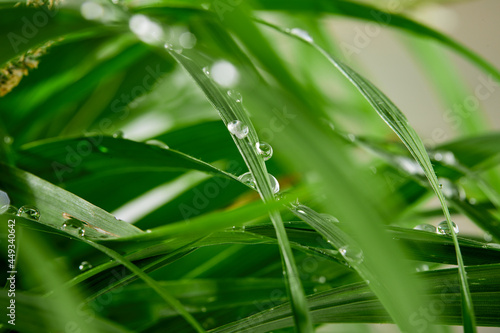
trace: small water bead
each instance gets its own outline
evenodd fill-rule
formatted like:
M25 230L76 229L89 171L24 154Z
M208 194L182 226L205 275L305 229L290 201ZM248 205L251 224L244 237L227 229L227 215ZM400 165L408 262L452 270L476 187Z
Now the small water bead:
M120 130L119 131L115 131L117 132L113 133L112 137L114 138L121 139L125 138L124 137L124 132Z
M356 136L354 134L350 133L347 135L347 136L350 142L354 143L356 140Z
M247 125L246 125L242 122L238 120L234 120L230 122L229 122L227 126L228 129L231 134L235 135L238 139L242 139L246 138L249 132L249 129Z
M416 226L412 229L416 230L427 231L427 232L436 233L437 230L435 226L428 224L421 224Z
M364 259L363 251L359 248L348 245L346 245L340 248L339 247L339 251L344 258L349 264L354 265L358 265L362 263Z
M329 214L323 213L322 213L318 215L320 215L322 219L330 223L339 223L339 220L335 217Z
M239 176L238 178L242 183L251 187L256 190L256 186L254 178L250 171Z
M144 232L149 233L153 232L150 230L152 229L148 229Z
M235 102L240 103L242 102L242 96L240 92L235 90L228 90L227 93L228 96L232 98Z
M83 272L84 271L91 269L93 266L87 261L82 261L80 265L79 266L79 270Z
M294 35L310 43L314 42L313 41L313 38L310 36L308 32L302 29L298 28L292 28L289 32Z
M3 191L0 190L0 214L4 214L3 213L8 210L10 203L10 199L7 193Z
M419 265L416 267L416 271L419 272L427 271L429 270L429 266L426 264L421 264L423 265Z
M168 150L169 148L169 146L161 141L157 140L149 140L145 142L145 143L149 145L159 147L159 148Z
M458 186L448 179L446 178L439 178L438 180L440 184L439 185L440 189L441 189L444 196L448 198L458 198L461 200L465 199L465 195L464 191L459 188Z
M202 69L205 75L210 76L210 71L207 65L206 67L202 67L204 68Z
M18 209L17 207L10 205L8 205L6 209L2 214L17 215Z
M269 160L272 156L273 154L273 149L271 145L265 142L257 142L255 145L257 153L263 157L264 161L265 161Z
M63 216L68 219L62 225L61 229L66 231L69 232L75 233L80 236L83 237L85 234L85 227L82 221L76 219L71 217L68 218L69 215L63 212Z
M9 145L13 143L14 139L10 136L4 136L4 143Z
M325 276L321 276L318 278L318 282L322 284L324 284L326 282L326 278Z
M451 230L449 229L447 221L443 221L438 224L437 231L440 234L451 234ZM458 234L459 232L459 228L456 223L455 223L452 221L453 230L455 234Z
M253 188L253 189L257 189L256 188L255 180L250 171L239 176L238 179L243 183ZM279 192L280 187L279 183L275 177L270 174L268 174L271 185L271 188L275 194Z
M38 209L36 207L27 205L25 206L20 207L16 214L17 216L24 217L38 221L39 221L40 217L40 213Z

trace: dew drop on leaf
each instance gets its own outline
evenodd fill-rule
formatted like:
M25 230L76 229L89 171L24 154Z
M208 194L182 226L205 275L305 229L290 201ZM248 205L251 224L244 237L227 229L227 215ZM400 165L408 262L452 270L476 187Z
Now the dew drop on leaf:
M93 267L92 266L88 261L82 261L79 266L79 270L83 272L84 271L88 270Z
M443 221L439 223L437 227L437 232L440 234L451 234L451 230L449 229L447 221ZM456 223L452 221L453 230L455 234L457 234L459 233L459 229L457 224Z
M298 37L307 42L311 43L313 42L313 38L310 36L308 32L302 29L298 28L292 28L290 31L290 33Z
M412 229L417 230L425 231L429 232L436 233L436 230L437 231L435 226L428 224L421 224L416 226Z
M339 223L339 220L335 217L329 214L323 213L322 213L318 215L320 215L322 219L330 223Z
M339 247L339 251L344 258L349 264L354 265L358 265L362 263L364 259L363 251L360 249L356 247L348 245L346 245L340 248Z
M115 131L117 132L113 133L112 137L115 138L122 139L124 138L124 134L123 131L119 130L120 131Z
M272 157L273 153L273 149L271 145L265 142L257 142L255 145L257 153L261 156L263 157L264 161L266 161L270 159Z
M227 126L228 129L230 133L237 137L238 139L242 139L246 138L249 132L248 126L246 125L242 122L238 120L234 120L230 122L229 122Z
M7 193L3 191L0 190L0 214L2 214L8 210L10 203L10 199Z
M227 95L235 101L235 102L240 103L242 102L242 97L241 93L235 90L228 90L227 93Z
M20 207L16 215L18 216L36 220L37 221L39 221L40 217L40 213L38 209L37 208L33 206L26 205L21 207Z
M149 140L145 142L145 143L149 145L158 147L162 149L169 149L169 146L161 141L157 140Z

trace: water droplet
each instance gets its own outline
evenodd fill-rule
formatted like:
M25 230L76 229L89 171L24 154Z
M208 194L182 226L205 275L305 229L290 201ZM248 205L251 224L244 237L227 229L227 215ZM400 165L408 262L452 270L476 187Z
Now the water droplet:
M201 312L206 312L207 311L206 307L201 307Z
M354 134L350 133L347 135L347 136L349 140L349 141L354 143L356 139L356 136Z
M40 213L38 209L36 207L27 205L19 208L16 215L18 216L36 220L37 221L39 221L40 217Z
M88 261L82 261L80 265L79 266L79 270L83 272L84 271L88 270L93 267L92 266Z
M238 83L239 79L239 73L235 66L231 63L225 60L221 60L214 63L211 67L211 74L214 81L223 87L233 87Z
M362 263L364 259L363 251L359 248L348 245L346 245L340 248L339 247L339 251L344 258L349 264L354 265L358 265Z
M18 211L18 208L14 206L10 205L8 205L6 209L2 214L16 215Z
M412 229L417 230L425 231L429 232L436 233L436 230L437 231L435 226L428 224L421 224L416 226Z
M120 139L124 138L124 134L123 131L119 130L120 131L115 131L117 132L113 133L112 137L115 138Z
M418 265L416 268L417 273L418 272L427 271L429 270L429 266L426 264L420 264L422 265Z
M318 282L322 284L326 282L326 278L325 276L321 276L318 278Z
M228 96L232 98L235 102L240 103L242 102L242 96L240 92L235 90L228 90L227 92Z
M8 145L12 144L14 141L14 139L10 136L4 136L4 143Z
M264 161L265 161L269 160L272 156L273 154L273 149L271 145L265 142L257 142L255 145L257 153L263 157Z
M474 205L478 202L477 201L475 198L471 198L467 201L469 201L469 204Z
M85 19L90 20L98 20L104 17L104 8L99 4L95 2L91 1L86 1L81 5L80 10L81 14Z
M230 133L234 135L239 139L243 139L248 136L249 130L249 129L247 125L246 125L242 122L238 120L234 120L229 123L228 123L227 127Z
M440 234L451 234L451 230L449 229L447 221L443 221L438 224L437 231ZM457 225L457 224L452 221L453 230L455 234L457 234L459 233L459 229Z
M83 237L85 234L85 226L83 222L79 220L74 218L70 215L66 213L63 213L63 216L66 220L62 225L61 229L71 233L75 233L80 236Z
M197 39L195 35L188 31L183 33L179 36L179 43L182 47L186 49L190 49L194 47L196 45L197 41Z
M483 237L486 242L491 242L493 239L492 235L490 233L486 232L487 233L484 233Z
M2 214L8 210L10 203L10 199L6 192L0 190L0 214Z
M302 29L298 28L292 28L290 31L290 33L298 37L307 42L311 43L313 42L313 38L310 36L308 32Z
M129 21L129 27L132 32L142 41L149 44L156 44L162 41L164 34L162 27L158 23L154 22L146 16L141 14L136 14L131 17Z
M169 146L161 141L157 140L149 140L145 142L145 143L149 145L158 147L162 149L169 149Z
M103 153L108 153L109 151L109 149L107 147L103 146L98 146L98 150Z
M320 215L322 219L330 223L339 223L339 220L335 217L329 214L323 213L322 213L318 215Z
M203 69L202 69L205 75L210 76L210 71L208 67L203 67Z

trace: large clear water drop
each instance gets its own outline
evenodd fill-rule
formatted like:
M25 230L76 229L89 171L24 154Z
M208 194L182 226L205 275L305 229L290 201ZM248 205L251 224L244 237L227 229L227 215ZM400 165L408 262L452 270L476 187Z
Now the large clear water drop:
M446 234L450 235L451 234L451 230L449 228L447 221L443 221L439 223L437 227L437 232L440 234ZM454 233L457 234L459 233L459 229L458 225L454 222L452 220L452 225Z
M262 156L265 161L269 160L272 156L273 154L273 149L271 145L265 142L257 142L255 145L257 153L261 156Z
M234 120L230 122L229 122L227 126L228 129L230 133L237 137L238 139L242 139L246 138L249 132L249 127L239 120Z
M40 213L38 209L37 208L33 206L26 205L21 207L20 207L16 215L18 216L36 220L37 221L39 221L40 217Z

